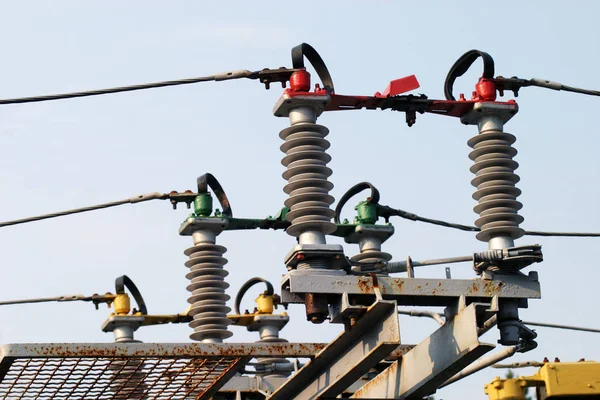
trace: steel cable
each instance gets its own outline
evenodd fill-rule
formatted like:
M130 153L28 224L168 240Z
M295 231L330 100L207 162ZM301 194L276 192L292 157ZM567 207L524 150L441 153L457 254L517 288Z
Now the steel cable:
M0 222L0 228L8 226L22 224L47 219L70 215L80 213L113 207L126 204L133 204L153 200L164 200L169 198L169 195L156 192L144 194L121 200L90 206L52 213L10 221Z
M151 200L165 200L169 198L169 194L165 194L155 192L132 197L127 199L63 211L31 217L15 220L0 222L0 228L8 226L21 224L80 213L102 209L127 204L133 204ZM399 209L388 208L394 211L393 215L409 220L427 223L448 228L471 232L477 232L481 230L474 226L460 224L424 217ZM558 232L536 231L525 231L525 235L532 236L555 237L600 237L600 233L594 232Z
M561 84L561 83L538 78L534 78L526 81L529 85L539 87L560 91L566 91L581 94L595 96L600 96L600 91L579 88Z
M464 231L475 232L479 232L480 228L473 226L466 225L448 222L446 221L423 217L400 209L394 209L395 215L405 219L432 224L435 225ZM525 235L532 236L559 237L600 237L600 233L594 232L557 232L535 231L525 231Z
M190 84L213 81L220 81L245 78L255 79L256 73L246 70L237 70L208 76L156 82L143 84L132 85L101 89L48 95L6 99L0 99L0 105L39 102L100 95L157 88Z

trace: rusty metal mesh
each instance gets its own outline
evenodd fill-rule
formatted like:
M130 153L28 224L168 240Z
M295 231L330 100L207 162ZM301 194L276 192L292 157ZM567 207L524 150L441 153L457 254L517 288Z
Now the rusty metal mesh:
M191 399L198 399L240 362L241 358L229 357L194 358L156 357L94 358L34 358L14 358L0 382L0 398L5 399Z

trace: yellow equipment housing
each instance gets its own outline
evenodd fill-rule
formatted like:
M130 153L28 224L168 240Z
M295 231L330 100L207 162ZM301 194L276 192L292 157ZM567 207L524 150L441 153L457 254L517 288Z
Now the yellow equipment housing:
M493 381L486 385L484 390L490 400L524 400L527 387L537 387L537 399L542 400L546 399L571 398L600 398L600 363L591 361L581 361L579 362L559 362L547 363L539 369L535 375L508 379L503 379L496 377Z

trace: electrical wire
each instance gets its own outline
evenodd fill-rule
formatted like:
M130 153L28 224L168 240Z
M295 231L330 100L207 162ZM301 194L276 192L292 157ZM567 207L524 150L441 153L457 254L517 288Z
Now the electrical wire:
M68 295L51 297L41 298L22 299L18 300L0 301L0 306L9 305L28 304L32 303L55 302L60 302L83 301L93 301L93 296L87 296L80 294L75 294L73 295Z
M157 192L143 194L126 199L85 207L31 217L15 220L0 222L0 228L8 226L21 224L86 212L113 207L125 204L132 204L156 199L164 200L169 199L170 195ZM448 222L446 221L423 217L403 210L386 207L393 212L392 215L413 221L422 222L444 227L456 229L463 231L476 232L481 231L477 227ZM525 231L525 235L533 236L556 237L600 237L600 233L572 232Z
M579 331L589 332L596 333L600 333L600 329L582 327L565 325L546 323L526 321L522 321L524 324L534 326L550 328L559 329Z
M253 286L260 283L264 283L266 287L264 294L271 297L274 293L274 289L272 284L268 281L262 278L258 277L253 277L243 284L239 290L236 296L234 303L234 311L237 315L241 314L240 310L240 306L244 296L249 289Z
M565 91L594 96L600 96L600 91L578 88L570 86L564 85L560 83L538 78L534 78L527 81L533 86L546 88L559 91Z
M133 204L153 200L164 200L169 198L169 194L165 194L154 192L153 193L143 194L126 199L85 207L79 208L48 214L31 217L9 221L0 222L0 228L8 226L22 224L32 222L64 216L107 208L113 207L125 204Z
M525 321L521 321L523 324L528 325L548 328L568 330L580 331L596 333L600 333L600 329L583 327L566 325L546 323L539 322ZM445 317L443 313L437 313L433 311L413 310L398 310L398 314L406 315L416 317L426 317L431 318L435 320L442 325L443 325L441 317Z
M475 232L479 232L481 228L466 225L448 222L446 221L422 217L413 213L398 209L393 209L394 213L393 215L406 219L414 221L422 222L444 227L451 228L463 231ZM557 232L535 231L525 231L525 235L532 236L559 237L600 237L600 233L592 232Z
M0 105L39 102L66 99L101 95L165 87L191 84L203 82L216 81L220 81L245 78L255 79L257 73L246 70L237 70L208 76L156 82L150 83L133 85L94 90L75 92L47 95L17 98L7 99L0 99Z
M569 86L565 85L562 85L561 90L577 93L582 94L596 96L600 96L600 91L584 89Z

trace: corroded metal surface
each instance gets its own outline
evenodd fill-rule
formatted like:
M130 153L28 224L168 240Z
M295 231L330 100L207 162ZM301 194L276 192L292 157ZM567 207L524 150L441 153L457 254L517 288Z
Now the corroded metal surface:
M441 279L407 278L378 277L378 285L384 299L396 300L399 305L446 306L453 304L461 295L476 300L485 300L497 296L501 298L531 298L536 299L541 297L540 285L537 276L515 276L503 275L494 280L472 279ZM329 295L347 293L351 295L375 295L372 277L336 276L319 275L318 277L287 274L282 285L282 301L292 303L302 300L296 295L304 293L325 293Z
M223 388L246 363L251 357L281 357L312 358L328 345L323 343L126 343L56 343L52 344L13 344L0 346L0 399L130 399L134 398L163 399L197 399L208 398ZM386 359L390 361L396 360L415 346L409 345L399 345ZM275 385L270 391L281 385L285 379ZM252 379L253 377L238 377Z
M399 346L400 340L400 332L397 314L397 306L395 302L379 300L371 306L352 328L341 334L313 359L302 368L284 384L266 399L271 400L305 400L321 398L335 398L365 374Z
M16 357L73 357L77 358L88 357L224 357L237 357L241 356L264 357L276 356L289 357L312 357L326 346L326 343L129 343L125 344L113 343L60 343L34 344L12 344L0 346L0 364L5 358Z
M324 348L326 344L310 343L238 343L216 344L196 343L186 344L158 343L56 343L52 344L15 344L0 346L0 398L7 399L128 399L133 398L164 399L200 399L212 396L238 371L253 357L312 357Z
M4 399L202 399L213 395L243 364L244 357L177 358L157 357L105 357L87 358L15 358L10 365L4 365L0 387L0 397Z
M487 352L493 349L495 345L479 342L478 331L476 304L471 304L457 314L452 320L447 322L436 331L376 377L366 384L351 396L352 398L375 399L421 399L432 394L447 380Z

